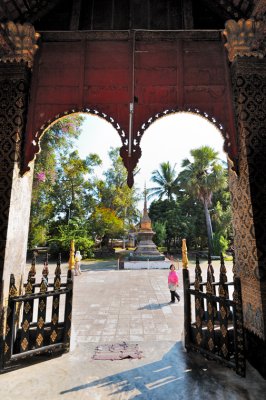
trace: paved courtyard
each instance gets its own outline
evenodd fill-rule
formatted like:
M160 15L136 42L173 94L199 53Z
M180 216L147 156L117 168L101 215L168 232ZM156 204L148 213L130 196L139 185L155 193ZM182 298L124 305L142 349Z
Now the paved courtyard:
M212 361L208 361L196 354L185 352L182 341L183 329L183 304L182 271L178 271L180 279L179 292L181 296L181 303L169 304L170 296L167 286L168 270L117 270L114 265L103 263L95 270L94 265L83 263L82 268L82 275L75 277L74 288L71 352L62 356L15 371L0 375L0 400L7 400L15 398L39 400L45 398L50 400L63 399L116 400L139 399L162 400L166 398L170 400L194 399L201 400L215 399L250 400L264 398L266 383L255 370L248 365L246 379L240 378L232 371ZM98 345L114 344L124 342L137 345L144 356L140 359L108 360L96 360L92 358ZM62 267L65 276L67 266ZM52 275L52 266L49 273Z

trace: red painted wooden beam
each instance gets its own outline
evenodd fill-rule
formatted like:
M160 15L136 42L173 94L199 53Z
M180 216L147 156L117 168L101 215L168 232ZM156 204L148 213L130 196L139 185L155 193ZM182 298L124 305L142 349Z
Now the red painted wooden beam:
M76 112L84 112L96 114L110 122L116 129L121 139L121 155L128 172L128 185L133 186L133 171L141 155L140 140L148 126L160 117L173 112L182 111L194 112L210 120L221 130L225 140L225 150L234 163L237 159L237 150L230 94L230 86L222 43L219 37L195 41L193 37L186 38L173 34L167 36L165 32L155 34L138 32L134 35L126 32L94 39L79 36L74 40L43 40L34 66L31 93L31 98L26 135L22 173L27 172L28 164L39 150L39 139L45 129L53 122L64 115ZM129 111L130 103L134 103L134 109L131 144L129 147ZM131 147L132 153L128 154Z

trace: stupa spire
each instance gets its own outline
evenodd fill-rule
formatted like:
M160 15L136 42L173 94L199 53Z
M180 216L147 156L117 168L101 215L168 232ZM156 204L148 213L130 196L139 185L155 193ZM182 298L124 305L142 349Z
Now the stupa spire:
M151 225L151 221L148 215L147 202L147 193L146 184L145 182L144 193L144 203L143 216L140 223L140 229L143 230L150 230L151 232L152 228Z
M143 215L144 215L148 214L147 207L147 194L146 183L145 181L144 190L144 206Z

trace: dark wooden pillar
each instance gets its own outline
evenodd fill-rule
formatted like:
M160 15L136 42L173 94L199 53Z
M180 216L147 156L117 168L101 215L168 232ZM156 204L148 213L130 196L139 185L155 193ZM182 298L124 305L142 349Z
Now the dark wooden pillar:
M1 162L0 167L0 194L1 198L0 207L0 223L1 227L0 234L0 277L2 282L3 273L9 216L11 196L15 166L20 164L20 153L22 141L23 130L25 126L26 113L28 100L29 80L29 71L26 66L12 63L0 63L0 158Z
M230 179L232 198L235 248L236 260L236 271L241 280L244 324L246 332L248 358L266 378L266 173L266 60L263 48L263 22L250 20L242 22L228 21L225 33L228 40L227 47L229 55L235 114L238 139L239 159L239 177L231 174ZM239 40L235 40L238 34Z
M0 303L1 316L6 305L8 290L8 284L10 273L14 273L20 283L25 264L26 256L28 228L31 198L32 172L23 178L20 176L21 152L25 131L28 107L31 70L34 54L37 48L36 43L38 36L30 25L17 25L12 22L1 25L0 34L0 200L0 292L1 296Z

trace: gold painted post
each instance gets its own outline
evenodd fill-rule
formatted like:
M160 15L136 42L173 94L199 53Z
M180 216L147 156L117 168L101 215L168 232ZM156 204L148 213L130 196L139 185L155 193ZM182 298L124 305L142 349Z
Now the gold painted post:
M188 267L188 261L187 252L186 239L182 239L182 261L183 269L187 269Z
M75 244L74 240L71 240L70 252L69 263L69 267L68 269L73 271L75 268Z
M190 349L192 340L191 339L191 296L189 292L190 288L190 280L188 266L187 248L186 243L186 239L182 239L182 264L183 268L182 271L183 279L184 301L184 335L185 347L188 352Z
M63 338L64 343L65 351L69 351L70 347L71 331L72 309L73 287L73 280L75 265L75 244L74 240L71 240L70 253L69 262L69 266L68 270L67 277L66 289L68 290L66 294L65 303L64 327L64 340Z

